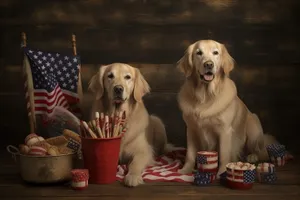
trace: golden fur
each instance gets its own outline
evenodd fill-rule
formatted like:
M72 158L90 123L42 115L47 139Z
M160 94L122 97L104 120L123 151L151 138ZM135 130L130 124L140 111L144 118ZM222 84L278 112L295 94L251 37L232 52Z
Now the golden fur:
M138 69L132 67L126 64L118 63L114 63L106 66L101 66L97 74L92 77L89 86L89 90L93 92L94 97L94 101L92 105L91 118L94 118L94 114L96 111L100 112L111 113L117 110L125 110L127 118L127 131L122 139L119 160L124 163L129 164L129 171L125 178L124 185L131 186L136 186L143 183L141 175L146 166L154 163L154 156L155 156L165 152L167 145L167 140L165 128L163 123L157 116L149 115L144 105L142 98L145 94L150 92L150 87ZM113 95L113 87L117 85L123 86L124 90L122 97L123 101L119 106L116 106Z
M187 153L185 163L182 169L179 170L180 173L190 173L195 165L196 152L202 150L219 150L219 168L218 175L225 171L227 163L240 160L245 148L252 158L263 160L267 158L267 153L264 147L268 144L276 142L272 136L264 134L261 124L257 116L249 111L246 106L237 95L236 87L233 81L229 77L229 73L234 69L234 60L229 54L224 45L212 40L200 40L188 47L185 54L178 63L178 67L181 72L185 74L186 79L178 95L179 106L182 112L183 118L187 127ZM205 63L213 63L213 67L207 80L203 78L206 72Z

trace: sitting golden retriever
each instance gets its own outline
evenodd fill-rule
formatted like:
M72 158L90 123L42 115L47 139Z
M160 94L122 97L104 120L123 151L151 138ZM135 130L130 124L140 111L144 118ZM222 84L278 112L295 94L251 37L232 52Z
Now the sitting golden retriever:
M146 166L154 164L154 157L165 152L167 145L167 140L165 128L163 123L157 116L149 115L144 105L142 98L145 94L150 92L150 87L138 69L122 63L114 63L106 66L101 66L97 74L92 77L89 86L89 90L93 92L95 98L92 107L91 115L92 120L96 111L100 112L109 113L116 111L125 111L127 119L127 131L121 141L120 157L120 161L130 165L128 167L129 171L124 180L125 185L130 186L136 186L144 182L141 175Z
M267 153L264 147L269 144L277 142L272 136L264 134L261 124L257 116L250 111L237 95L236 87L233 81L229 77L229 73L234 69L234 60L229 54L224 45L212 40L201 40L188 47L185 54L178 62L178 68L185 74L186 79L178 95L178 100L187 128L187 153L185 163L182 169L179 170L180 173L190 173L194 169L196 153L201 150L219 150L219 167L218 176L226 170L226 164L240 160L245 149L250 154L249 158L263 160L268 159Z

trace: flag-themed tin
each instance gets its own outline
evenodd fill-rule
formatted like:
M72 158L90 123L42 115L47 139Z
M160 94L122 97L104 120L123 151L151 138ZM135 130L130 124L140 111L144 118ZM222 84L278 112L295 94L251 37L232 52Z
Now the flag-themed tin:
M255 180L256 169L255 165L248 163L238 162L234 162L232 163L228 163L226 166L226 173L227 185L229 188L236 189L248 189L252 188L253 184Z

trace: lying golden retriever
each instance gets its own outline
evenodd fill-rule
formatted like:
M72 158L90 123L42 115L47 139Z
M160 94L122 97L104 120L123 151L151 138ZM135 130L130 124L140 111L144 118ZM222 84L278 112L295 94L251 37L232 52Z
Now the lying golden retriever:
M179 70L185 74L186 79L178 95L178 100L187 128L187 153L185 163L182 169L179 170L180 173L190 173L194 167L195 163L196 152L200 150L219 150L219 167L218 176L225 171L227 163L240 160L243 155L244 149L251 155L248 158L264 160L268 158L265 146L276 142L272 136L263 133L261 124L257 116L249 111L246 106L237 95L236 87L233 81L229 77L229 73L234 69L234 60L229 54L224 45L212 40L201 40L188 47L184 56L179 60L178 65Z
M136 186L144 182L141 175L146 166L154 164L154 157L165 152L167 145L167 140L165 128L163 123L157 116L149 115L144 105L142 98L145 94L150 92L150 87L138 69L122 63L114 63L106 66L101 66L97 74L92 77L89 86L89 90L93 92L95 98L92 106L91 119L93 119L96 111L100 112L109 113L116 111L125 111L127 119L127 130L121 142L120 157L120 162L124 162L128 164L129 171L124 180L125 185L130 186Z

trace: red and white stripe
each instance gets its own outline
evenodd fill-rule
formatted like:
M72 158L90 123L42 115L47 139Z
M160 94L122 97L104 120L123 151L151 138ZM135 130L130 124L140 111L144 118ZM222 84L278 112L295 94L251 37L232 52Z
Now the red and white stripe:
M285 160L286 162L285 156L281 157L270 157L273 164L277 165L278 166L284 166L285 164Z
M275 173L275 165L270 163L259 163L257 167L256 168L257 173L256 174L257 178L259 182L262 182L262 175L267 173L267 174L271 173Z
M162 156L157 159L156 158L156 163L154 166L150 166L146 168L142 174L143 180L146 182L185 182L190 183L194 181L194 178L192 173L183 175L183 174L178 173L177 171L182 168L186 151L184 148L174 148L174 150L166 155ZM116 175L118 180L123 180L126 174L127 174L128 168L124 165L119 165L118 168L117 175Z
M244 182L244 180L243 171L241 170L235 170L227 169L226 173L227 175L227 179L234 182Z
M28 154L30 155L37 156L42 156L46 155L47 151L45 148L38 146L32 146L30 149Z
M25 72L24 74L24 83L25 97L27 104L28 117L29 116L30 116L32 111L31 110L31 106L35 107L34 108L34 115L39 114L44 114L48 115L48 114L52 113L55 106L61 106L67 109L68 109L77 116L81 116L81 111L78 105L79 101L79 97L77 93L74 93L67 90L62 90L58 84L57 84L55 88L50 94L47 90L30 88L28 86L27 74ZM31 94L33 97L33 101L34 105L31 105Z
M270 163L259 163L257 167L256 168L257 172L260 173L271 173L275 172L275 168L274 164Z
M52 113L55 106L61 106L67 109L69 108L69 106L68 102L65 97L61 89L58 84L57 84L54 90L50 93L49 93L45 90L41 89L37 90L38 89L34 90L34 95L35 113L38 114L48 114Z
M207 160L207 164L197 163L197 167L199 171L206 172L216 172L218 169L218 153L213 151L201 151L196 153L199 155L205 156Z

